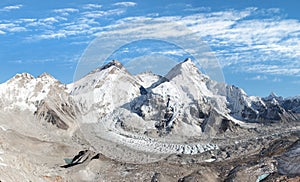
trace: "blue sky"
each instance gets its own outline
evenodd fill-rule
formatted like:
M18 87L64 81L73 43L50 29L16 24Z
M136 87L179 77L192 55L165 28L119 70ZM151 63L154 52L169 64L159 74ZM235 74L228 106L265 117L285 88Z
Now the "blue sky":
M35 76L48 72L58 79L65 83L70 83L73 79L73 75L78 61L91 41L95 39L102 32L109 31L115 27L128 23L142 26L147 19L180 23L189 29L200 39L207 44L220 62L226 82L241 87L250 95L267 96L271 91L286 97L300 94L300 14L298 9L300 2L289 0L284 1L280 0L220 0L144 1L103 1L81 0L72 2L64 0L48 1L26 0L5 0L0 2L0 83L4 82L18 73L28 72ZM170 49L167 56L180 59L187 54L180 54L180 50Z

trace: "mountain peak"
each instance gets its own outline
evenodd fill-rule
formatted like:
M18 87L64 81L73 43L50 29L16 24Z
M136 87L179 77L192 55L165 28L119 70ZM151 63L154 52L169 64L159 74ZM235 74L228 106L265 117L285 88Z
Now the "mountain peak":
M46 83L61 83L61 82L48 73L44 72L44 73L38 76L36 80L39 81Z
M89 73L88 75L93 74L99 72L100 72L109 68L113 67L117 68L121 70L125 70L125 69L121 62L120 62L116 60L113 60L108 63L102 66L97 68Z
M103 70L111 67L114 66L120 69L123 69L124 68L121 62L120 62L116 60L112 60L112 61L101 67L100 70Z
M20 73L22 74L17 74L12 78L17 79L21 78L30 79L34 79L34 76L30 75L32 74L26 73Z
M21 73L16 74L13 78L9 79L6 83L10 83L9 84L11 83L20 82L28 82L36 78L33 77L35 76L30 75L32 74L26 73Z
M51 79L55 80L55 78L51 75L48 73L44 72L44 73L38 76L37 78L46 79Z
M275 100L273 99L280 101L284 99L280 96L278 96L273 92L272 92L269 94L270 95L264 98L266 100Z
M182 62L187 62L192 63L192 62L191 58L187 58Z
M273 92L272 91L269 95L269 97L277 97L277 95Z
M199 69L196 66L193 61L189 58L187 58L182 62L178 64L173 68L169 71L165 77L170 80L171 79L174 77L177 77L175 76L183 74L190 75L195 75L193 74L201 75L201 73Z

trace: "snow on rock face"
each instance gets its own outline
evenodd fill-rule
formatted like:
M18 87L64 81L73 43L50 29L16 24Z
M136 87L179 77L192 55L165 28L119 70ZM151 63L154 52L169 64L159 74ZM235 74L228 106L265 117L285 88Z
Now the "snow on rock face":
M166 78L170 80L175 77L178 76L187 74L194 75L201 75L201 73L197 67L194 64L191 59L187 58L184 62L178 64L168 72L165 76Z
M65 85L61 83L50 75L45 73L35 78L31 75L27 73L18 74L14 77L6 82L0 85L0 90L1 102L0 109L14 113L15 112L24 111L29 110L32 114L32 116L35 116L39 119L51 123L59 128L64 129L68 129L70 125L74 125L75 111L76 109L73 107L74 103L72 99L66 89Z
M273 100L274 99L278 101L282 101L283 99L283 97L279 96L278 96L273 92L271 92L269 96L264 98L264 100Z
M285 99L280 102L283 108L294 113L299 114L300 114L300 96L296 97L294 97Z
M251 98L247 96L245 92L241 89L237 87L233 86L227 86L226 93L227 97L228 105L231 111L231 114L236 117L241 118L244 116L247 117L251 117L253 116L249 116L244 112L245 108L249 108L249 110L255 114L258 112L251 108L252 104L252 102L255 101L260 102L258 98Z
M290 104L284 104L289 102L281 97L279 97L272 93L268 97L264 98L249 96L241 89L237 87L233 86L227 86L227 96L228 106L230 110L230 114L236 118L241 120L255 122L268 122L272 121L291 120L297 120L291 113L284 109L285 105L286 106Z
M129 73L120 63L116 61L112 61L106 65L93 71L88 75L69 86L72 94L73 95L78 107L84 116L90 118L83 122L98 122L98 120L104 117L108 114L112 112L115 108L124 106L124 104L128 103L136 97L140 95L140 88L141 86L136 78Z
M11 109L16 109L25 110L27 109L33 112L36 110L36 104L47 97L51 90L63 89L64 85L54 78L48 74L44 74L36 78L31 75L27 73L18 74L14 77L6 82L0 85L0 94L2 99L2 103L5 103L5 105L2 105L2 109L8 110Z
M225 86L221 84L217 85L214 81L210 80L209 77L201 73L199 70L190 59L186 59L185 61L179 64L172 69L166 76L167 79L180 90L182 97L183 95L182 101L187 104L187 108L190 103L195 103L197 108L201 108L206 107L205 109L207 112L208 107L213 107L223 112L227 112L226 105L226 98L218 93L218 89Z
M143 72L145 73L141 73L135 76L137 79L140 85L141 85L145 88L149 88L150 87L157 82L163 77L158 75L157 75L150 72Z
M149 87L147 89L148 93L136 99L131 103L131 110L139 115L146 121L156 121L156 128L159 129L166 127L168 130L172 130L172 135L181 135L184 133L188 136L200 136L207 126L214 129L208 130L205 132L211 134L210 131L218 134L221 121L214 127L209 124L207 124L208 120L213 120L214 117L220 114L217 112L213 115L209 116L213 109L215 109L221 112L228 113L226 106L226 97L217 94L224 85L218 84L211 80L205 75L200 72L190 59L187 60L175 66L166 76L161 78ZM146 73L140 78L143 79L147 78ZM220 118L225 118L227 117L220 116Z

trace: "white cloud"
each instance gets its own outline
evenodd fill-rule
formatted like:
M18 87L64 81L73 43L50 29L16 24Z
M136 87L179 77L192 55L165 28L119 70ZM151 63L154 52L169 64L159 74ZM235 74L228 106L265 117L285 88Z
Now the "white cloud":
M17 60L12 60L8 61L9 63L18 64L23 64L25 62L23 60L19 59Z
M98 9L102 7L102 5L96 4L87 4L83 6L83 9L90 9L88 10L93 9Z
M136 33L163 37L176 35L181 36L188 36L192 33L199 36L199 44L201 44L200 36L215 51L223 66L231 66L237 71L275 75L300 75L300 64L299 60L300 52L300 44L299 35L300 25L298 20L290 19L268 17L267 19L260 19L252 18L251 15L259 13L257 8L248 8L242 11L231 10L218 12L203 13L180 17L182 16L150 17L129 17L117 21L115 25L110 25L107 29L116 29L119 33L126 34ZM186 31L177 32L176 28L176 23L183 25L192 30L190 32ZM156 23L150 25L146 23L150 20L156 21ZM176 22L167 25L160 22ZM263 77L258 77L255 79L266 79ZM269 10L272 12L279 12L276 10ZM159 33L152 30L159 30ZM261 63L266 62L266 64Z
M76 42L71 42L71 45L87 45L91 42L89 41L74 41ZM78 60L77 59L77 61L78 61Z
M18 20L15 21L18 23L26 23L33 22L37 20L36 18L22 18Z
M272 79L272 82L281 82L283 80L281 78L275 77L276 78Z
M26 28L19 25L20 24L12 23L0 23L0 29L1 33L0 34L5 34L7 32L20 32L27 31L27 29Z
M105 16L113 16L122 14L126 11L123 9L110 9L112 10L102 11L98 10L96 11L87 11L82 13L82 15L86 18L99 18Z
M263 75L257 75L257 76L246 79L249 80L266 80L269 78L267 76Z
M220 60L223 66L231 66L235 65L237 71L257 72L280 75L290 75L295 74L300 76L299 70L300 66L300 38L299 40L300 25L299 21L294 19L286 19L275 16L268 17L264 19L256 19L251 16L261 12L255 8L251 8L238 12L231 10L224 12L217 12L201 14L197 14L190 16L183 17L182 19L176 19L177 22L182 22L194 31L214 49L217 56ZM268 13L276 13L280 11L276 9L271 9L273 10L264 11L264 15ZM264 66L258 64L263 62L269 63ZM280 68L274 67L279 65Z
M129 7L138 5L134 2L117 2L119 3L114 3L113 5L118 6L122 6Z
M53 10L53 12L58 13L64 16L67 16L71 13L75 13L79 12L79 10L74 8L64 8L60 9L57 9Z
M7 29L11 27L14 27L16 25L12 23L3 23L1 24L0 25L0 29Z
M38 21L35 21L27 23L26 24L25 26L29 28L33 29L33 27L34 27L41 31L41 30L46 29L51 29L55 28L53 27L51 22L47 22L40 20L36 20Z
M50 18L45 18L40 20L40 21L49 23L53 24L51 23L56 23L60 21L56 19L58 18L52 17L48 17Z
M38 19L20 19L15 22L17 22L21 24L23 24L23 26L32 31L44 31L53 30L55 29L66 21L68 20L68 19L62 16L56 16L54 17L49 17Z
M259 63L248 67L244 66L242 67L242 71L253 72L266 74L277 75L281 75L296 76L300 76L300 68L299 66L295 67L292 65L287 64L281 65L267 65Z
M255 73L263 75L267 74L272 75L300 75L300 24L299 20L286 18L279 9L261 9L252 7L241 10L212 11L209 7L194 7L188 6L184 7L187 13L182 16L167 16L159 17L159 14L151 14L144 16L129 17L118 19L118 16L126 12L126 8L122 7L113 8L105 11L100 9L103 5L95 4L85 4L81 10L73 8L56 9L51 12L54 14L43 18L24 18L13 21L7 20L0 21L0 34L4 36L7 32L30 31L36 32L32 37L36 37L38 40L45 39L51 39L66 38L70 36L77 37L81 40L76 42L84 42L95 37L100 33L110 30L124 34L133 34L137 32L141 34L152 35L156 37L177 36L193 36L199 37L199 44L207 43L214 52L220 61L223 67L230 67L238 71ZM115 6L136 6L135 2L121 2L113 4ZM104 25L102 21L103 16L111 21ZM185 27L190 31L180 31L180 27ZM65 17L73 12L74 16ZM15 9L23 7L17 5ZM198 13L193 13L196 8ZM159 30L159 36L157 32L153 30ZM86 40L80 39L84 36ZM199 13L200 9L204 11ZM177 51L173 54L179 54Z
M188 7L183 10L185 11L189 11L196 12L203 11L201 12L206 11L211 11L211 8L209 7L195 7L197 8L189 6Z
M19 9L23 7L23 5L19 4L17 5L6 6L1 9L1 11L8 11L15 10Z
M183 56L185 53L183 50L167 50L165 51L157 52L158 54L169 55Z
M58 39L67 37L67 36L66 32L48 32L42 35L39 35L38 38L41 39Z
M24 27L13 27L8 30L11 32L23 32L28 30Z
M66 64L70 63L69 64L77 63L78 60L80 56L79 54L69 55L65 55L61 54L63 55L58 55L51 57L47 57L35 59L30 58L26 59L9 60L8 62L10 63L19 64L41 64L52 62L56 62L64 64L68 65Z
M104 11L99 11L101 10L97 11L91 11L83 12L82 15L87 18L98 18L103 16L108 12Z

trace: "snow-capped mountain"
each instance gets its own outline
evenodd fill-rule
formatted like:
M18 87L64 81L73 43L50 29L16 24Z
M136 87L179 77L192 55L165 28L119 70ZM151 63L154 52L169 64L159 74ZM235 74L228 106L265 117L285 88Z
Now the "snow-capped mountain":
M231 111L231 115L236 118L244 121L255 122L271 122L282 121L297 120L294 115L296 113L286 110L282 104L285 100L281 97L275 97L271 95L265 98L263 98L252 96L247 96L245 92L241 89L234 86L227 86L227 95L228 107Z
M83 118L82 122L87 123L93 123L98 122L98 120L104 117L112 111L139 96L140 92L141 85L139 84L138 79L131 75L120 63L116 61L112 61L106 65L93 71L83 78L68 86L70 93L76 101L77 105L80 110L80 114Z
M300 96L295 96L297 97L293 97L282 100L279 100L280 103L284 109L291 112L299 115L300 113Z
M67 93L66 85L61 83L50 75L45 73L35 78L31 75L27 73L18 74L11 79L4 83L0 85L0 109L4 111L9 112L18 113L28 111L37 118L53 124L62 129L68 129L69 125L74 125L75 114L74 103L68 92Z
M136 75L131 75L118 61L113 61L104 66L96 69L81 79L71 84L67 85L63 84L48 74L43 74L36 78L27 73L19 74L6 82L0 85L0 108L5 111L12 110L28 110L39 118L47 121L63 129L67 129L69 124L74 122L75 118L81 118L81 122L91 123L95 123L108 114L121 107L130 111L130 113L135 113L145 121L154 121L158 129L160 125L166 124L168 128L180 127L180 125L185 125L192 128L196 133L204 132L209 120L216 114L225 120L235 122L240 121L245 122L264 122L290 120L295 120L299 119L300 101L299 97L284 99L273 94L265 98L249 96L241 89L237 87L216 82L200 72L190 59L187 59L183 62L178 64L164 76L155 75L149 72L143 73ZM182 128L177 131L186 131Z
M190 58L172 68L164 77L147 72L136 75L130 74L118 61L113 61L106 65L95 70L75 83L68 85L68 89L79 109L77 120L81 125L82 130L85 131L85 136L96 149L112 147L102 143L95 139L101 138L112 143L116 143L138 151L166 154L175 153L200 153L215 148L208 141L215 136L220 136L226 133L235 135L236 131L256 127L255 123L266 123L284 121L295 121L299 119L295 112L285 110L281 104L276 98L268 99L247 95L241 88L216 82L200 72ZM113 148L106 150L105 154L112 157L135 161L140 159L122 155ZM186 145L185 141L192 141L196 138L200 138L209 143L194 143Z

